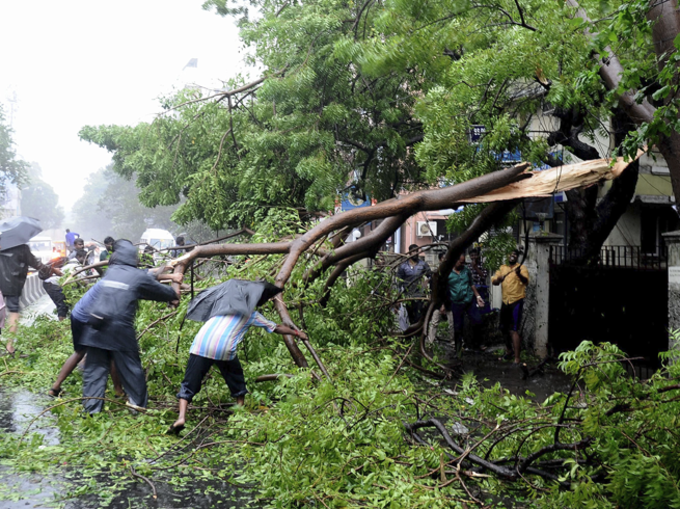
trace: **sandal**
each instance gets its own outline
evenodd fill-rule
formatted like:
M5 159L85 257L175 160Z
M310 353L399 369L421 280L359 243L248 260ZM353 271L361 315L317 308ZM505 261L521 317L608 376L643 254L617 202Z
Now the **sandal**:
M172 425L170 426L166 432L166 434L179 436L179 434L185 427L184 423L176 426Z
M63 392L63 389L61 388L56 389L52 388L50 388L48 392L48 396L55 398L59 397Z

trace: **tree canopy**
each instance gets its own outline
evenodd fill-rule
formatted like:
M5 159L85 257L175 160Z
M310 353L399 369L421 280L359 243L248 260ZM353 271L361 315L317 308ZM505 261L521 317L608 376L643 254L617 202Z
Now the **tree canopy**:
M142 202L148 206L179 204L175 221L205 220L212 228L247 225L273 207L295 207L322 214L332 209L337 197L349 192L382 200L422 186L458 182L501 168L503 154L521 153L521 159L537 165L559 165L570 158L591 159L620 150L632 156L642 145L657 143L674 175L680 176L680 159L673 145L677 114L675 91L676 46L666 44L659 55L659 41L674 40L673 27L664 27L646 2L611 1L555 4L544 0L475 2L450 0L440 2L368 0L357 3L336 0L248 2L259 15L252 17L244 4L212 0L203 6L224 15L238 15L242 41L263 77L247 83L243 77L232 80L224 90L185 89L160 101L163 111L152 123L129 127L115 126L83 127L80 136L113 152L114 171L129 178L135 174ZM631 200L638 173L634 164L606 198L598 202L597 189L573 192L570 202L576 241L602 243Z

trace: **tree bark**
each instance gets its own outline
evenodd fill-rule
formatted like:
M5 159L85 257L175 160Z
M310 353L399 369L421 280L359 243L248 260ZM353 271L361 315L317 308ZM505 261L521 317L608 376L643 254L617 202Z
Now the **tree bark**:
M659 58L660 66L666 65L667 51L674 51L673 42L680 33L680 21L677 0L652 0L647 17L652 23L652 37L656 53ZM669 136L662 135L657 145L669 168L673 190L675 197L680 197L680 135L673 130ZM636 94L636 90L630 90L618 96L619 104L633 122L637 125L650 122L654 119L656 108L645 98L639 105L634 98ZM599 72L607 89L612 91L617 90L624 72L624 68L616 55L610 47L605 47L609 57L604 61L597 54L597 59L602 63ZM577 9L577 15L588 22L591 26L595 26L585 11L576 0L566 0L567 4ZM586 30L587 35L594 36L594 32Z
M567 189L595 183L618 176L628 164L620 159L612 166L609 160L599 160L571 165L566 165L555 171L527 172L529 165L525 163L489 174L449 187L421 191L369 207L349 211L324 220L303 235L288 242L260 244L226 244L195 247L192 251L171 262L175 273L183 274L195 258L218 255L288 254L276 278L277 285L283 289L301 255L322 239L350 225L378 219L385 219L381 225L363 240L338 248L334 254L325 254L321 266L335 264L341 267L331 274L330 283L337 278L348 265L375 252L389 235L408 217L418 212L446 208L462 202L496 202L485 209L464 234L453 242L439 270L448 275L454 263L453 251L461 252L464 247L512 208L512 200L528 196L545 196L557 189ZM307 360L293 337L285 335L283 339L298 367L308 367ZM293 324L286 304L278 297L275 306L284 324ZM307 347L323 373L327 375L327 371L311 346L306 342ZM174 289L179 290L179 283L173 283ZM316 274L322 273L317 269Z

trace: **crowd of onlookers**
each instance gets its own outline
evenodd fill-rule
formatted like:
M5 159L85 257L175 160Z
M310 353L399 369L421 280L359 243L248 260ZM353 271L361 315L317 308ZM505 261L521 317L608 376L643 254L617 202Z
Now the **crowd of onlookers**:
M433 312L428 333L428 342L433 343L440 322L444 316L449 323L449 333L456 352L460 353L463 347L463 333L466 316L471 326L473 343L479 344L482 331L482 311L489 308L488 303L489 295L488 291L489 273L484 267L478 247L469 251L470 263L467 262L465 252L460 255L448 277L442 306ZM500 329L506 341L505 359L514 359L515 364L520 362L522 316L529 276L526 267L518 262L518 250L513 250L508 256L507 265L502 265L491 278L491 284L502 286L502 305L500 311ZM426 294L432 271L428 263L419 257L419 246L413 243L409 248L410 257L398 267L397 275L405 302L404 307L405 313L400 322L402 329L406 329L409 324L416 324L421 320L427 300ZM439 253L439 261L443 259L443 253Z

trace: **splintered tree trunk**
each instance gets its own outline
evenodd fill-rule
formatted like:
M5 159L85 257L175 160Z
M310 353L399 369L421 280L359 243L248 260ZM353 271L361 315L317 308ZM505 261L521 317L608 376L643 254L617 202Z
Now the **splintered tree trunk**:
M590 161L539 172L528 172L529 165L525 163L449 187L420 191L370 207L357 209L333 216L318 224L303 235L291 241L267 244L228 244L200 246L173 262L175 273L183 274L196 257L237 254L287 254L276 280L277 286L283 288L288 281L301 255L311 249L317 242L341 231L348 226L371 220L385 219L378 228L357 242L337 247L334 251L323 253L317 266L305 274L303 280L307 282L323 274L325 270L334 267L326 287L331 286L343 269L361 259L373 256L388 237L409 217L421 211L437 210L463 203L494 203L479 216L465 233L450 245L437 277L440 282L447 277L455 261L455 253L460 253L476 238L512 208L515 200L526 197L550 196L553 192L593 185L601 181L618 177L629 164L620 158L612 165L609 159ZM296 365L307 368L308 362L293 337L283 336ZM293 323L284 301L277 299L276 308L284 323ZM304 344L323 373L328 373L309 342ZM434 301L438 301L441 290L437 284Z
M196 246L192 251L170 262L176 274L184 275L194 259L221 255L286 254L284 261L275 282L281 289L285 286L301 256L307 252L320 257L318 265L303 276L303 284L320 276L333 266L326 288L330 287L344 268L364 258L373 256L388 237L409 217L420 212L448 208L464 203L490 203L461 236L452 242L438 272L433 302L438 303L441 299L442 283L452 269L456 256L513 207L516 200L527 197L544 197L556 192L592 185L618 177L630 163L618 158L612 165L610 159L604 159L563 166L557 169L534 172L527 171L530 165L524 163L448 187L419 191L369 207L356 209L327 218L299 237L288 242L266 243L239 243ZM334 235L345 233L348 226L379 219L384 219L381 225L359 241L345 245L331 240L334 250L320 250L317 244ZM296 366L308 368L309 364L293 336L283 337ZM293 325L286 305L282 299L276 299L276 308L284 324ZM309 341L302 342L323 374L330 379L325 367ZM178 292L181 284L174 282L173 286ZM428 317L433 308L430 303Z

